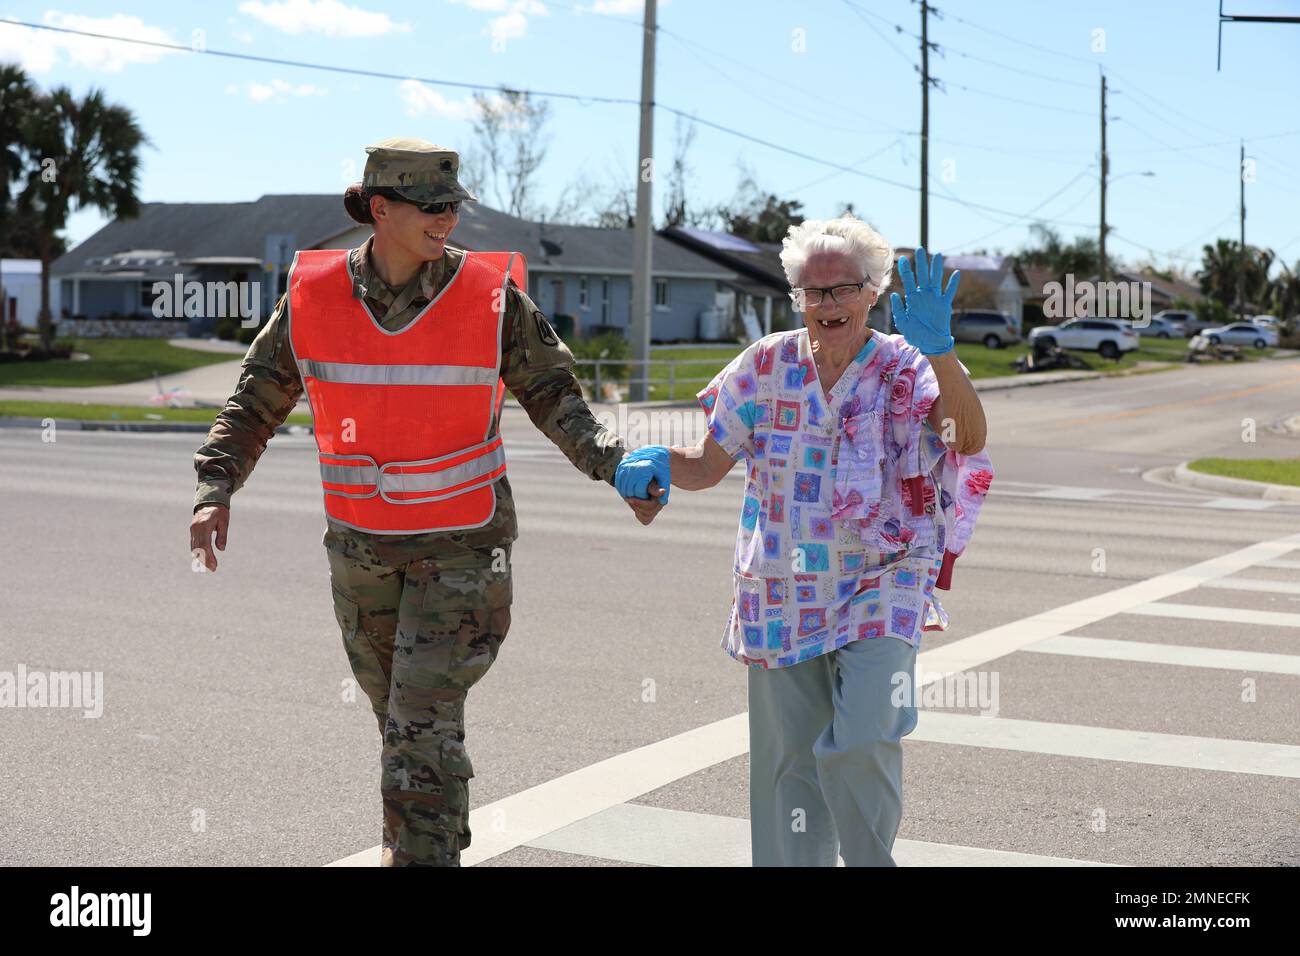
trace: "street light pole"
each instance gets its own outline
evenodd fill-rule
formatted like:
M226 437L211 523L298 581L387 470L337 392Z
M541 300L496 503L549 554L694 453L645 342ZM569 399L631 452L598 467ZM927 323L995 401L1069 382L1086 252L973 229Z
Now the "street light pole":
M640 369L640 382L634 370L629 396L632 401L645 401L649 396L648 382L651 329L651 292L653 219L652 204L653 154L653 111L656 22L656 0L644 0L643 50L636 208L634 231L633 274L631 289L630 335L635 369Z

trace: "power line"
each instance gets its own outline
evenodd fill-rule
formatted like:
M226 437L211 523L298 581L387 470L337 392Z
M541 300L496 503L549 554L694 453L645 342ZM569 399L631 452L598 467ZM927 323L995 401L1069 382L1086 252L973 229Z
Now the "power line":
M1072 80L1068 80L1022 69L952 48L948 46L943 46L944 51L954 53L963 58L969 59L1012 72L1038 79L1043 79L1048 81L1082 88L1091 89L1091 84Z
M694 121L711 128L801 159L887 185L919 193L919 186L868 173L763 139L733 128L694 116L667 104L657 103L655 107ZM999 213L1003 215L1018 216L1017 212L945 196L941 196L947 200L969 208L985 212ZM1092 223L1059 222L1063 225L1091 227Z
M850 164L853 168L859 167L871 159L887 151L897 145L902 145L902 138L898 138L880 149L873 152ZM837 170L817 179L793 188L789 192L796 194L814 186L825 182L843 173Z
M684 46L687 52L713 71L740 88L749 96L771 104L771 98L754 90L751 85L738 80L710 62L707 58L691 49L693 47L715 56L730 60L758 75L787 87L816 102L820 102L822 98L812 92L782 81L777 78L724 55L676 33L660 27L660 32L666 34ZM820 119L783 107L783 112L796 115L815 125L863 135L887 136L890 132L888 127L877 133L863 131L861 126L844 126L824 119ZM867 114L854 111L845 111L850 115L855 115L865 120L873 119ZM903 130L892 130L896 133L908 132Z
M864 13L869 12L864 10L848 0L843 0L844 4L878 37L884 42L907 63L915 70L919 71L919 67L897 46L864 16ZM898 32L906 32L896 25L891 23Z
M15 26L147 46L179 52L323 71L335 73L401 81L412 80L430 85L465 89L499 91L503 86L431 78L315 63L211 49L196 49L183 45L119 36L50 25L0 19L0 26ZM639 99L587 95L550 91L517 89L504 86L507 91L521 93L541 98L563 99L583 103L609 103L639 106Z
M989 91L970 87L960 84L952 84L958 88L966 92L974 93L1026 106L1074 115L1093 116L1093 112L1065 108L1053 105L1018 99Z
M1062 194L1097 166L1093 163L1082 169L1064 185L1029 210L1017 217L1018 221L1012 221L1004 224L997 229L975 238L956 245L952 248L963 248L984 240L1005 230L1021 224L1023 220L1034 218L1034 213ZM1095 184L1084 198L1097 188Z
M971 28L1029 48L1041 53L1060 59L1069 59L1095 66L1097 61L1084 57L1070 54L1029 42L991 29L972 22L954 14L946 13L946 18L955 21Z

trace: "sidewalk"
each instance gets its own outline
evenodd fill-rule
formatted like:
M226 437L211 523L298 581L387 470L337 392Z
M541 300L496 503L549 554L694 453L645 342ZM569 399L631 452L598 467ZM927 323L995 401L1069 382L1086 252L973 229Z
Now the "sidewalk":
M151 405L150 399L159 394L159 383L163 390L179 389L188 394L180 396L183 406L222 408L235 389L239 379L241 362L249 347L242 344L215 340L187 339L171 339L168 344L208 352L222 352L237 356L226 362L220 362L174 374L160 376L157 382L153 379L108 386L74 387L20 386L15 385L0 387L0 400L39 401L117 405ZM306 411L307 405L305 397L298 404L298 411Z
M190 339L173 339L170 344L204 351L237 353L241 358L217 363L170 375L160 376L158 382L152 379L110 386L75 387L19 386L0 387L0 400L37 401L116 405L151 405L150 400L159 394L159 383L163 390L179 389L187 393L183 398L185 406L222 408L239 381L241 360L247 348L237 343ZM1120 372L1065 370L972 380L977 391L1035 386L1120 375L1137 374L1171 364L1147 361ZM637 407L695 407L695 400L679 399L636 403ZM298 402L297 411L309 411L305 396Z

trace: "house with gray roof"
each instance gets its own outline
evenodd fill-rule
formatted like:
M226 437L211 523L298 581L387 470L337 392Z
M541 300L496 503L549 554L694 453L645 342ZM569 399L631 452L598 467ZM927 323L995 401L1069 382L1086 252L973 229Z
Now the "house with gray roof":
M780 259L781 244L754 242L728 233L687 226L673 226L660 230L658 234L666 240L707 258L736 274L734 279L723 284L731 293L728 304L730 314L742 328L758 328L762 333L799 327L803 319L793 312L787 280Z
M275 195L244 203L146 203L137 218L113 221L56 261L51 271L61 290L64 318L83 316L89 321L151 314L155 282L172 282L179 273L186 282L258 282L262 316L268 316L285 287L285 273L296 249L346 249L362 244L372 231L349 218L338 195ZM465 203L450 244L469 250L507 250L523 252L529 268L529 294L563 334L584 334L604 330L627 330L630 318L633 230L546 224L517 218L477 203ZM702 320L707 330L716 326L715 315L726 306L729 284L737 280L736 272L656 235L653 240L653 283L652 340L689 342L699 338ZM187 333L206 336L214 331L218 316L204 313L187 317Z

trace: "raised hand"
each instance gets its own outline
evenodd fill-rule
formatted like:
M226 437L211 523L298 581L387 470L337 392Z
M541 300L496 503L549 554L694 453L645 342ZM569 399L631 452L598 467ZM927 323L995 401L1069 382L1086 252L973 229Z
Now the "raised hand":
M960 271L953 271L946 290L941 290L943 275L943 254L937 254L929 262L924 248L918 248L915 253L916 273L914 277L912 265L905 257L899 257L898 270L901 285L906 297L905 306L898 293L891 293L891 306L895 325L907 341L927 356L940 354L953 350L954 341L951 331L952 304L959 285Z

